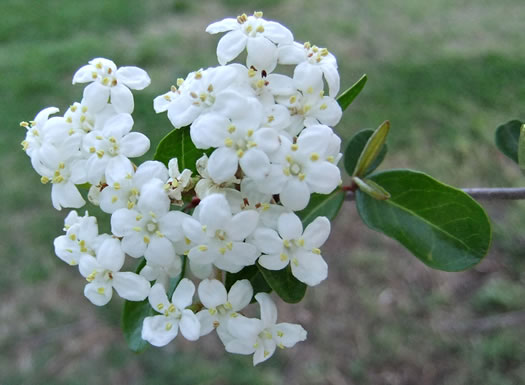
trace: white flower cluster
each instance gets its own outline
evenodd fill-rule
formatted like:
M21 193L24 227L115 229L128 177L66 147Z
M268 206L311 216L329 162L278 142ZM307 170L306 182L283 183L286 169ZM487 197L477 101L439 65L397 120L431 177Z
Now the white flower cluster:
M23 146L42 182L52 184L52 201L55 208L81 208L86 202L76 186L90 184L88 199L111 217L111 234L98 234L97 218L87 215L80 217L74 210L65 218L65 233L54 241L56 256L71 265L78 265L80 274L87 280L84 293L94 305L104 305L110 301L114 288L119 296L130 301L148 301L158 315L144 318L141 338L156 346L164 346L176 337L179 330L186 339L194 340L215 330L228 352L253 355L254 365L272 356L276 347L291 347L306 338L306 332L299 324L277 323L277 308L268 293L256 293L247 279L238 280L227 290L222 280L222 272L237 273L246 267L257 264L269 270L289 269L296 279L310 286L317 285L327 277L327 265L319 251L330 233L330 223L326 217L318 217L305 228L295 212L307 207L312 193L330 194L342 181L337 165L340 158L340 140L330 127L339 122L342 112L334 97L339 89L339 77L335 57L324 48L294 42L292 33L281 24L263 19L261 11L251 16L243 15L211 24L206 31L210 33L228 32L218 42L217 53L220 66L194 71L153 101L156 112L165 112L175 128L188 130L196 148L209 151L196 164L197 175L186 169L181 172L176 157L167 166L157 161L147 161L137 166L128 159L144 155L151 144L143 134L132 132L133 89L144 89L150 82L148 75L137 67L116 67L112 61L100 58L91 61L74 74L73 83L90 83L84 90L82 102L73 104L63 116L48 118L59 109L46 107L32 122L21 124L28 129ZM122 270L126 256L145 259L145 264L138 274ZM247 318L240 313L253 299L260 305L260 318ZM279 65L294 65L292 77L275 72ZM230 63L246 48L246 64ZM185 278L187 259L192 280ZM179 282L169 299L169 287ZM198 279L198 300L193 299Z

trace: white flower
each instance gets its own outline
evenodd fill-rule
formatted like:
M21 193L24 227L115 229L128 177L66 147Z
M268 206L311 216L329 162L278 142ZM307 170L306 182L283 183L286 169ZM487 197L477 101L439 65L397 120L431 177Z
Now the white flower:
M117 112L132 113L134 106L133 96L130 89L141 90L148 86L151 81L149 77L145 71L137 67L122 67L117 70L115 63L110 60L102 58L97 58L89 61L89 64L82 67L76 72L73 78L73 84L92 82L84 90L84 103L95 111L101 111L110 100L112 104Z
M294 82L298 91L286 96L280 96L276 97L277 102L287 107L290 112L291 118L290 126L286 130L293 136L297 135L305 126L317 125L319 123L330 126L335 126L340 120L343 112L335 99L328 96L324 96L322 75L315 71L315 68L310 66L300 73L296 72L294 76Z
M168 171L163 163L156 161L147 161L143 163L134 171L130 162L124 162L123 164L117 163L117 167L108 167L106 171L106 180L107 184L99 194L99 203L102 210L108 213L112 213L118 209L123 208L131 209L137 204L142 186L154 178L164 181L168 178Z
M197 160L196 165L197 170L201 178L196 184L194 188L196 194L199 199L202 200L206 197L213 194L221 194L225 196L231 207L239 207L243 201L240 200L239 191L235 190L235 185L241 182L235 176L227 181L220 183L215 183L211 178L208 171L208 165L209 161L208 157L205 153L202 157Z
M276 347L285 348L293 347L297 343L306 339L307 334L300 324L282 323L276 324L277 318L277 308L269 295L265 293L258 293L255 297L260 306L261 319L255 319L239 316L231 320L228 325L228 330L230 334L229 340L225 345L226 351L232 353L248 355L253 353L253 364L255 365L266 360L272 356Z
M81 138L78 134L67 136L58 146L52 145L44 145L40 150L40 157L37 171L41 176L41 181L43 184L52 183L51 197L54 208L60 211L62 207L77 208L81 207L86 203L75 185L81 184L86 182L85 160L79 159Z
M294 71L294 76L304 76L304 73L310 73L313 69L319 76L323 75L329 87L329 96L334 97L338 94L340 86L340 78L337 67L337 62L335 56L328 52L327 48L320 48L307 42L302 45L295 42L292 44L283 44L279 46L279 64L298 64Z
M126 169L130 167L130 158L141 156L149 149L150 143L149 139L143 134L136 132L130 132L133 125L133 120L130 114L122 113L107 120L102 130L92 131L85 136L83 142L83 147L86 152L90 153L87 163L88 182L95 185L102 181L106 181L106 171L108 168L119 169Z
M227 330L227 324L230 319L238 316L238 312L249 304L253 296L253 289L249 281L246 279L235 282L230 289L229 294L221 282L215 279L212 280L206 279L199 284L198 291L199 299L205 308L197 313L201 325L200 334L202 336L210 333L214 328ZM221 334L219 331L219 338Z
M200 333L200 324L196 315L190 310L185 308L192 304L192 300L195 290L194 284L189 280L184 278L179 283L173 294L171 302L169 302L164 288L161 284L155 284L152 288L149 297L149 301L154 310L163 315L146 317L143 323L142 334L142 338L151 344L158 347L165 346L177 336L179 328L183 336L187 339L193 341L198 340Z
M176 91L177 97L170 97L170 101L168 105L161 108L157 106L157 112L167 110L169 119L174 127L178 128L186 126L190 124L201 114L212 111L228 114L228 110L232 108L236 108L237 102L243 96L239 94L240 88L235 86L239 81L239 70L237 66L229 65L201 70L190 73L186 79L180 83L180 88ZM221 100L221 104L215 107L216 101Z
M169 178L166 184L165 188L167 189L168 195L172 202L177 205L183 206L182 193L187 191L193 187L193 183L191 177L192 172L188 169L184 169L181 174L178 165L178 158L171 158L168 164L168 168Z
M185 219L182 226L186 237L196 244L188 253L188 257L194 264L203 265L214 265L221 269L232 273L240 271L244 266L253 265L258 256L256 247L242 241L253 232L257 224L258 218L257 212L250 210L243 211L233 216L231 209L225 197L219 194L213 194L202 200L191 218Z
M327 160L326 154L329 147L331 148L333 131L327 126L317 125L303 129L295 144L286 137L281 136L281 146L276 155L272 157L272 169L268 177L261 182L256 181L262 192L274 194L279 193L281 203L290 210L296 211L304 209L308 204L311 193L330 194L341 182L340 170L334 164Z
M60 109L53 107L48 107L39 112L35 117L33 121L20 123L21 126L27 129L25 140L21 144L25 152L31 159L32 165L35 170L40 173L41 161L43 156L42 151L45 151L46 146L52 145L55 146L59 145L69 136L68 132L69 128L65 120L61 117L55 117L49 118L50 115L57 113Z
M88 216L87 211L83 217L79 217L76 211L71 211L65 219L65 225L64 230L67 233L54 239L54 246L56 255L62 260L72 266L78 264L82 256L86 254L91 255L95 255L95 251L102 239L98 234L98 227L96 217Z
M240 15L236 19L232 18L227 18L217 22L213 23L206 28L206 32L213 34L227 32L220 40L217 47L217 55L219 63L223 65L234 59L246 48L248 53L247 58L247 67L253 66L260 70L273 71L277 63L278 52L276 44L291 44L293 41L293 35L287 28L278 23L272 21L268 21L262 18L262 12L255 12L253 16Z
M205 149L211 147L217 148L210 156L207 169L210 177L217 183L223 183L233 178L240 166L245 174L255 179L263 179L270 171L270 161L268 155L277 150L279 146L278 133L273 128L260 126L263 111L262 106L255 98L240 98L237 103L237 107L230 117L217 114L207 114L200 117L192 124L190 132L192 140L198 148Z
M318 217L306 227L304 234L301 220L293 213L283 213L278 220L278 232L272 229L260 227L256 229L250 240L258 249L264 253L259 259L259 264L270 270L280 270L291 264L292 274L300 281L310 286L314 286L326 279L328 267L321 255L320 248L329 236L330 230L330 221L325 217Z
M108 303L112 297L113 287L121 297L131 301L142 301L148 296L150 289L150 284L145 278L137 274L130 272L120 272L125 260L125 255L121 247L121 243L118 239L107 237L102 243L96 252L96 258L90 255L83 255L79 264L80 273L84 276L89 283L85 286L84 293L87 298L94 304L98 306L102 306Z
M122 249L132 257L137 258L144 256L147 261L155 265L166 266L171 264L175 255L175 250L172 242L177 242L184 238L181 228L182 221L190 216L178 211L170 211L170 201L164 188L164 182L158 179L152 179L142 187L137 205L133 209L121 208L112 213L111 222L112 233L122 238Z
M283 213L288 211L286 208L275 203L272 195L261 192L257 185L257 183L252 179L246 177L242 179L240 186L240 191L236 191L237 194L236 199L228 199L231 206L233 214L235 214L243 210L256 210L259 214L259 226L262 226L277 229L277 221L279 216ZM240 203L236 205L231 204L232 201Z

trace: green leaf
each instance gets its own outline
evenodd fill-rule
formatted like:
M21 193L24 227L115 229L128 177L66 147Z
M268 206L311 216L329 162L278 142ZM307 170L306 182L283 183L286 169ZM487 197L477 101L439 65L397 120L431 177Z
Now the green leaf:
M362 180L357 177L353 177L352 179L358 186L361 191L371 196L372 198L380 200L385 200L390 198L390 194L381 186L373 181L369 179Z
M142 326L144 318L155 315L155 312L149 303L148 298L143 301L138 302L136 301L125 301L123 310L122 321L122 330L127 343L130 349L135 352L142 352L150 345L141 338ZM137 274L145 266L146 262L143 258L136 270Z
M524 171L525 173L525 124L522 124L520 128L519 144L518 153L519 166L523 173Z
M268 293L272 291L272 289L265 280L260 271L255 265L250 265L252 266L247 266L237 273L226 273L225 286L228 291L229 291L232 285L239 280L248 279L253 287L254 295L261 292L265 292ZM254 300L252 297L252 303Z
M368 140L357 161L356 167L351 175L360 177L366 174L367 171L370 167L380 155L386 141L390 127L390 123L387 121L385 121L375 130Z
M301 219L304 228L314 220L317 216L325 216L331 221L338 213L344 201L345 193L342 189L338 188L330 194L319 194L315 193L311 195L308 206L304 209L296 213Z
M174 129L161 140L155 152L154 159L163 163L168 167L169 160L176 157L178 161L179 170L188 169L196 173L196 161L204 154L210 154L214 149L202 150L196 148L191 139L188 126L178 129Z
M257 266L269 286L287 303L297 303L301 301L305 295L307 286L295 278L292 274L290 265L281 270L270 270L266 269L257 263Z
M347 108L360 93L364 87L367 81L367 76L365 73L357 82L337 97L337 101L343 111Z
M371 129L365 129L356 133L350 140L344 153L344 165L345 169L349 175L352 175L356 167L359 158L369 139L375 131ZM370 165L362 176L365 176L371 173L381 164L385 157L387 152L387 144L385 143L377 157Z
M523 122L516 120L512 120L500 126L496 129L495 140L496 144L500 151L509 158L519 164L518 153L519 142L521 126L522 126Z
M382 186L391 194L390 199L381 201L374 199L358 190L356 194L357 207L360 215L365 224L372 229L382 232L400 242L424 263L433 268L446 271L459 271L467 269L481 261L488 251L491 239L491 225L483 208L467 194L455 188L444 184L421 172L401 169L382 172L371 176L370 179Z

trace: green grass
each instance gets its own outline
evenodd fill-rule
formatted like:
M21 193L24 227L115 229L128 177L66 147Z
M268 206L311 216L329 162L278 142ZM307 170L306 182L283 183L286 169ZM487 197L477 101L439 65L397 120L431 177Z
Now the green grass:
M309 332L308 340L290 351L278 352L270 362L252 369L250 357L228 355L213 336L191 344L179 339L165 349L151 349L139 356L126 349L119 327L121 301L101 309L93 307L82 295L84 283L79 274L54 257L52 240L62 232L64 213L53 210L50 203L50 185L41 185L20 145L25 132L17 123L31 119L42 108L53 105L65 111L70 103L81 98L82 86L70 86L74 71L95 56L110 57L119 65L137 65L146 69L152 78L151 87L135 94L135 129L150 136L153 147L145 158L151 157L155 145L171 128L165 114L156 115L152 108L152 98L166 91L175 79L201 67L216 65L215 46L219 37L205 34L203 29L213 20L261 9L267 18L280 20L292 29L296 39L328 47L338 58L343 90L366 72L370 80L337 129L345 140L361 128L375 128L385 119L392 121L388 155L382 167L409 167L419 169L455 186L520 186L525 182L518 168L496 150L492 138L497 125L513 118L525 119L525 41L523 37L524 8L521 0L498 2L484 0L386 1L323 0L255 1L123 0L61 1L4 0L0 5L0 114L3 126L0 132L0 160L2 175L0 194L0 263L0 384L11 384L226 384L472 384L517 385L525 382L525 332L522 326L459 334L435 326L454 319L458 324L511 311L524 311L523 290L524 203L486 204L494 223L494 241L488 259L473 271L455 274L440 273L429 270L395 243L364 228L350 204L339 218L324 254L330 266L329 280L308 292L304 305L280 306L280 320L302 323Z

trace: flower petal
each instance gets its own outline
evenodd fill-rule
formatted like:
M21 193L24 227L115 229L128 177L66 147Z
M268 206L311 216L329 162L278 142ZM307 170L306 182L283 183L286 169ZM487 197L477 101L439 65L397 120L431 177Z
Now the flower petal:
M97 251L97 260L102 267L113 272L119 271L122 267L125 259L125 255L121 247L121 243L118 239L114 238L106 238L99 247Z
M275 304L268 293L259 293L254 296L256 300L260 306L261 320L265 328L271 327L276 324L277 318L277 309Z
M318 217L308 225L303 233L303 237L305 241L305 248L309 249L321 247L327 239L330 233L330 221L325 217Z
M310 286L318 285L320 282L327 278L328 267L322 256L311 252L300 252L296 254L297 263L291 262L292 273L298 280Z
M199 284L198 291L199 298L203 305L207 308L214 308L227 302L228 298L226 290L223 284L219 281L215 279L210 280L206 279Z
M274 254L262 255L258 261L260 265L269 270L280 270L286 267L289 263L289 256L283 252L278 254ZM283 259L282 255L286 256Z
M119 68L116 73L116 77L118 81L123 83L126 86L131 89L141 90L147 87L151 82L151 80L147 73L143 69L133 66L125 66Z
M179 326L181 333L187 340L194 341L198 339L200 335L200 328L201 326L199 320L195 314L189 309L182 310L182 317L180 321Z
M96 113L100 111L107 105L109 100L110 92L109 88L97 82L93 82L84 88L82 104L88 107L89 110Z
M200 336L203 336L208 334L212 331L214 330L215 326L214 327L214 322L218 322L217 318L216 317L211 315L208 309L203 309L196 314L200 324Z
M248 237L255 229L257 225L258 221L259 214L254 210L244 210L233 216L231 220L226 229L227 232L230 238L235 241L241 241Z
M218 44L216 53L217 53L218 60L221 65L224 65L235 58L243 51L246 46L247 37L240 30L234 30L227 33L220 39Z
M123 155L130 158L138 157L143 155L149 150L150 146L150 140L144 134L136 132L131 132L122 138L120 145L121 145L120 150Z
M304 209L308 204L310 197L310 192L306 183L295 178L288 180L280 194L280 200L282 205L289 209L294 211L298 211Z
M226 147L220 147L215 150L211 155L208 162L208 172L210 177L215 183L219 184L225 182L234 177L235 173L237 172L239 159L236 153L233 149Z
M281 344L285 347L290 348L294 346L298 342L306 340L307 334L306 330L302 326L297 324L285 323L279 323L273 327L272 333L273 331L275 341L279 344Z
M284 213L279 216L278 222L278 228L279 234L283 239L288 240L299 239L303 233L303 229L301 221L297 215L293 213Z
M122 84L118 84L110 89L111 103L117 112L132 113L134 109L134 101L133 96L129 88Z
M147 341L154 346L161 347L166 345L176 337L178 333L178 322L175 320L162 315L147 317L144 319L141 336L143 340Z
M254 244L261 252L268 254L278 254L282 252L283 246L283 242L281 238L275 230L268 228L264 227L260 227L255 230L252 237L251 236L250 242Z
M179 283L174 292L172 298L172 302L177 308L181 310L192 304L193 296L195 292L195 287L192 281L184 277Z
M113 291L111 285L106 282L96 280L87 284L84 289L84 294L88 299L92 303L97 306L103 306L107 304L111 300Z
M273 71L277 65L278 51L276 45L269 40L263 37L256 37L248 39L246 46L248 54L246 62L248 67L254 66L257 70L265 70L269 73Z
M213 23L208 26L205 31L208 33L213 34L224 32L232 30L237 29L239 28L239 24L235 18L226 18L222 20L217 22Z
M240 311L249 304L253 296L253 289L251 283L246 279L235 281L231 287L227 297L228 301L232 306L232 310L236 312Z
M145 278L140 275L130 272L118 272L114 273L113 284L113 288L116 290L120 297L130 301L141 301L148 297L150 290L150 284Z
M155 237L150 238L150 240L146 250L145 249L144 256L147 261L155 265L166 266L172 261L175 255L175 251L173 245L170 240L164 237Z

